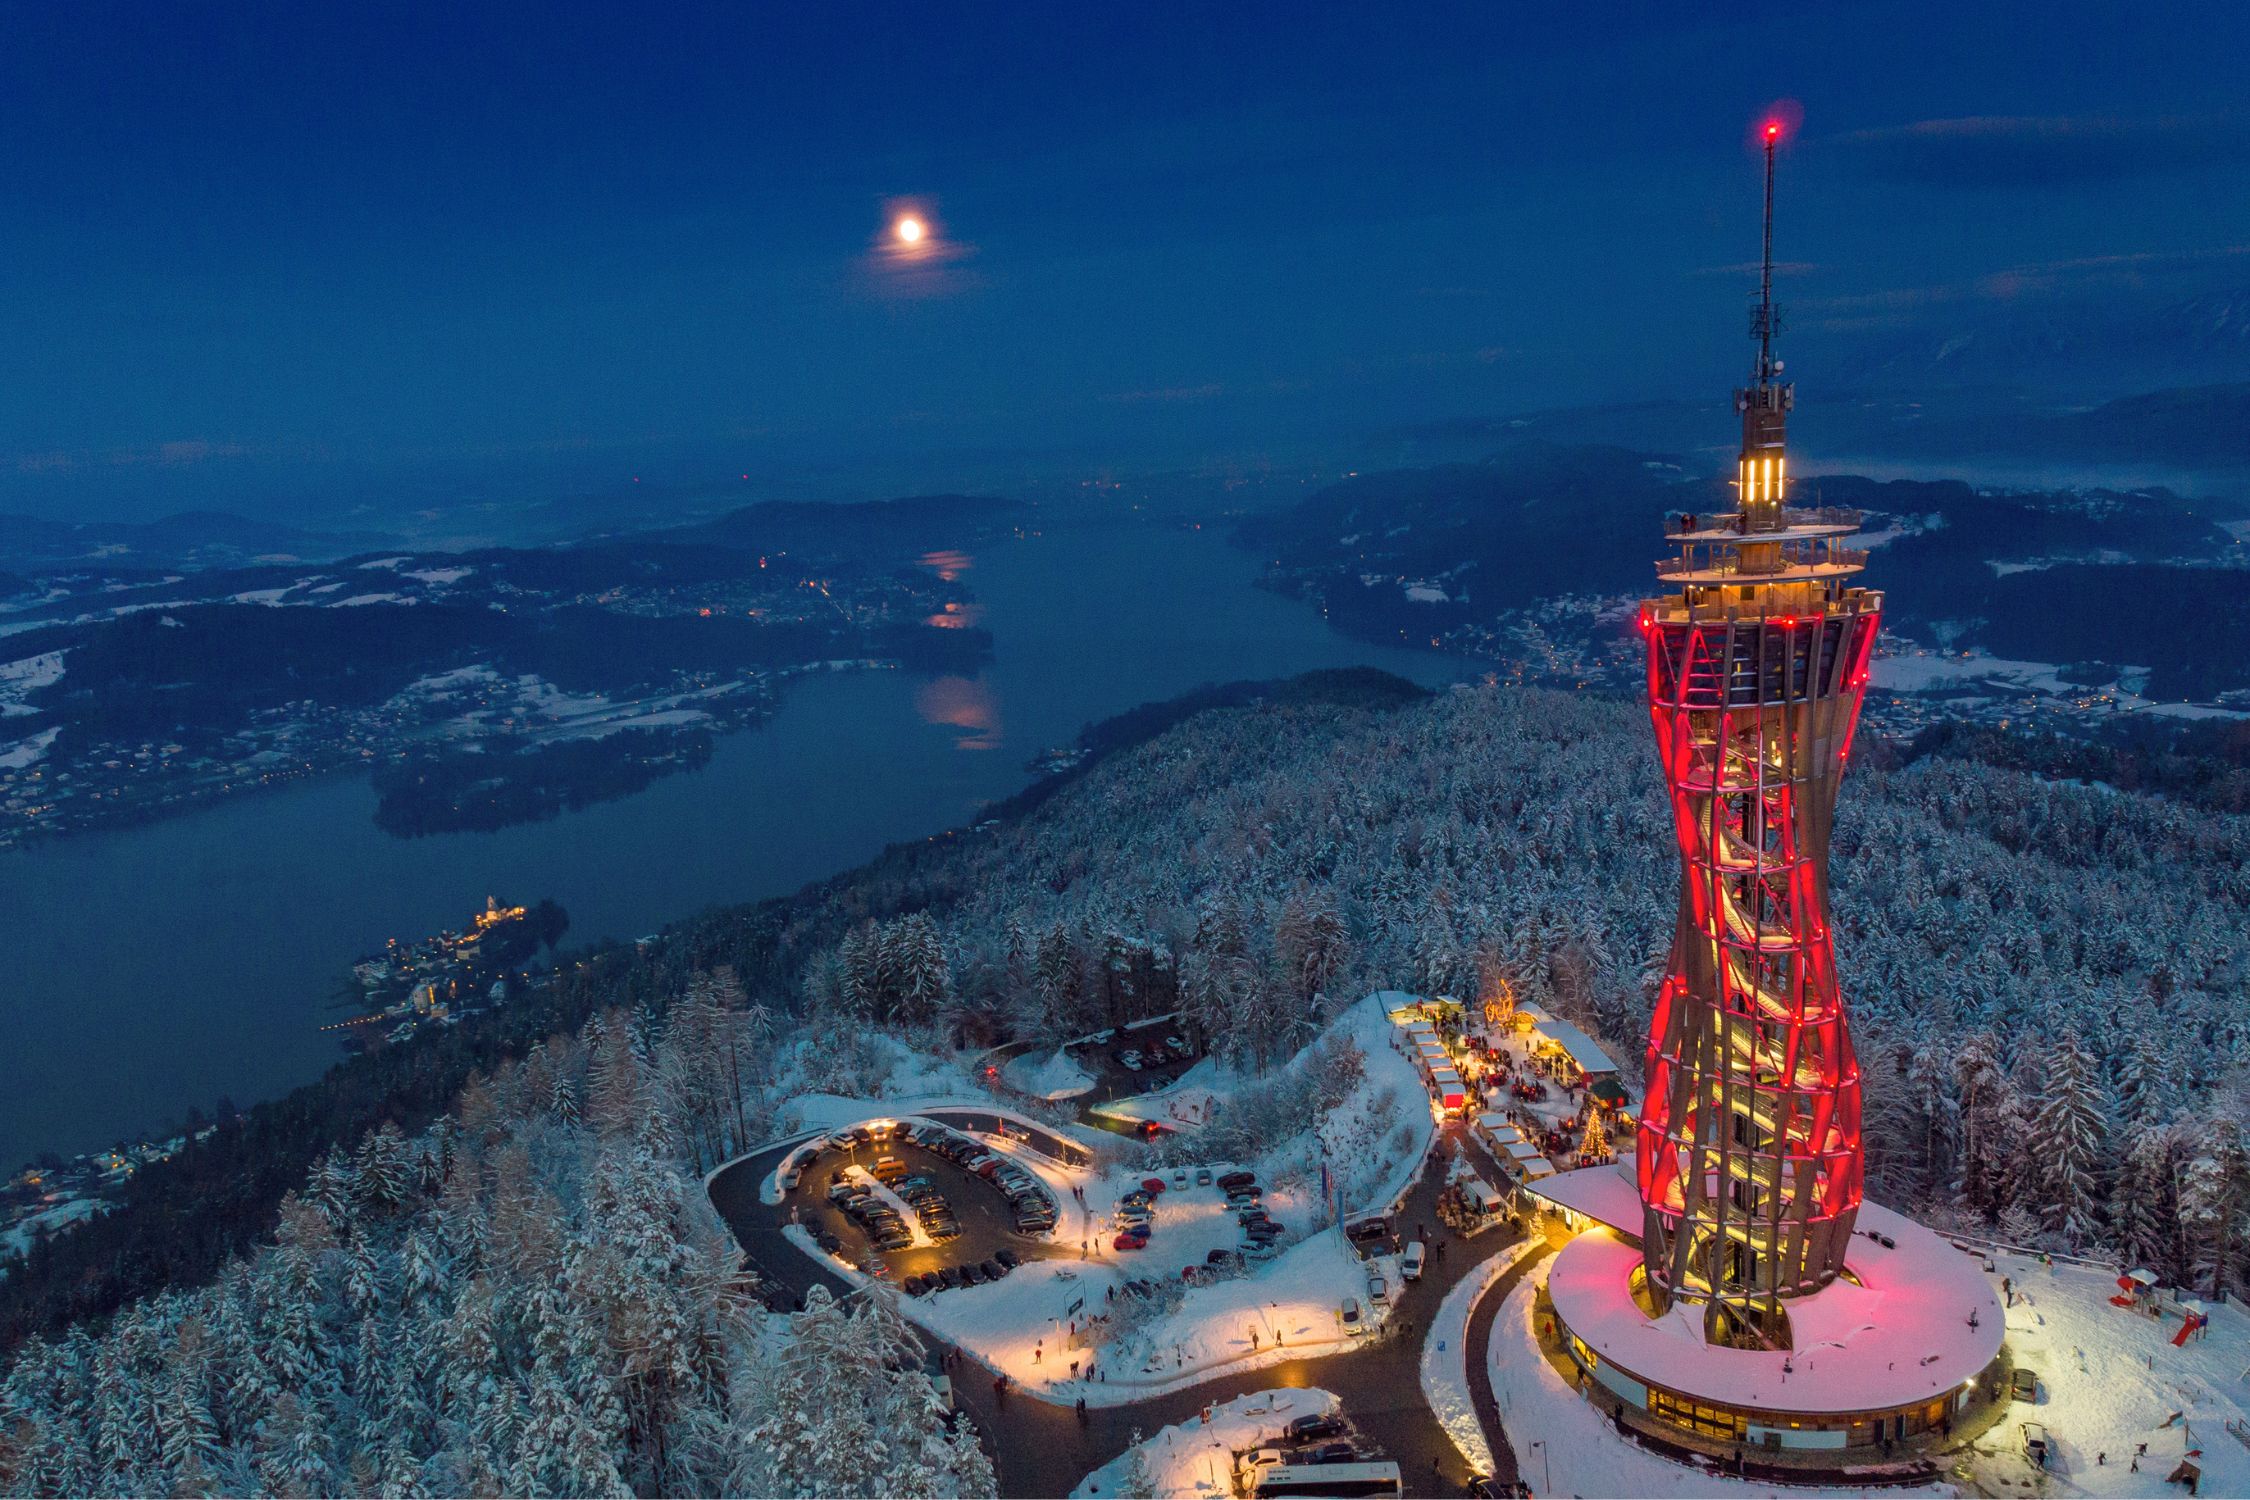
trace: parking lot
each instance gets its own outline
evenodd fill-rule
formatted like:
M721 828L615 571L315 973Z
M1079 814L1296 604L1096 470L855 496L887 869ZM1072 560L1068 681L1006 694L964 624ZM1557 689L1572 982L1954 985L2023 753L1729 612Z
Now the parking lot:
M785 1194L791 1214L828 1250L860 1268L880 1268L902 1287L921 1291L920 1279L973 1267L989 1267L1004 1274L1018 1261L1052 1254L1035 1216L1026 1223L1011 1203L1006 1184L1036 1181L1013 1163L1004 1162L971 1137L941 1125L906 1125L894 1131L885 1123L838 1133L800 1148L792 1160L798 1171L797 1185ZM1043 1183L1025 1202L1043 1201L1049 1216L1060 1212ZM996 1162L988 1175L973 1167ZM888 1180L875 1187L876 1173Z
M1096 1080L1092 1098L1105 1099L1151 1092L1173 1083L1199 1059L1200 1054L1184 1046L1176 1048L1168 1043L1186 1041L1177 1026L1166 1024L1119 1031L1101 1041L1087 1043L1072 1049L1072 1057Z

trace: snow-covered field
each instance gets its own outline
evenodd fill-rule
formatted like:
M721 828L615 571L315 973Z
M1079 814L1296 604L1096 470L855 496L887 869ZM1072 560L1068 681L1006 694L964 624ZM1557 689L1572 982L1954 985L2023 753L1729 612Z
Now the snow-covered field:
M0 716L28 715L36 711L25 701L31 692L53 685L61 680L64 672L64 652L57 650L0 664Z
M1210 1408L1207 1415L1164 1428L1091 1474L1072 1493L1074 1497L1115 1497L1129 1492L1162 1496L1233 1495L1230 1473L1234 1454L1277 1437L1294 1419L1332 1414L1341 1405L1336 1395L1317 1389L1280 1388L1246 1395Z
M2241 717L2224 707L2148 699L2139 695L2151 675L2146 667L2122 667L2114 684L2088 685L2064 681L2058 664L1995 657L1980 649L1967 652L1912 651L1904 654L1878 654L1871 664L1871 680L1877 691L1920 692L1982 687L1997 693L2035 693L2066 699L2107 697L2118 713L2147 713L2178 718Z
M2191 1449L2201 1449L2202 1495L2250 1496L2250 1316L2232 1305L2210 1305L2206 1334L2176 1349L2170 1341L2182 1326L2176 1313L2157 1319L2109 1304L2115 1279L2103 1271L2003 1255L1995 1258L1996 1272L2017 1284L2016 1305L2007 1311L2007 1346L2018 1364L2036 1372L2040 1388L2035 1405L2015 1404L1979 1443L1976 1475L1988 1491L2019 1491L2034 1472L2021 1455L2025 1422L2044 1424L2056 1450L2049 1469L2056 1492L2101 1496L2149 1496L2183 1493L2164 1479ZM2146 1442L2149 1451L2133 1469L2136 1445Z

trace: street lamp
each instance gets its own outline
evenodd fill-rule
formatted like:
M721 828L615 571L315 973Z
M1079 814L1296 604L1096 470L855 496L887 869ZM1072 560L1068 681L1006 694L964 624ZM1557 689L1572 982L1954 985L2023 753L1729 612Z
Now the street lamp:
M1546 1442L1542 1440L1534 1440L1530 1443L1531 1447L1540 1451L1542 1459L1543 1479L1543 1492L1552 1492L1551 1467Z

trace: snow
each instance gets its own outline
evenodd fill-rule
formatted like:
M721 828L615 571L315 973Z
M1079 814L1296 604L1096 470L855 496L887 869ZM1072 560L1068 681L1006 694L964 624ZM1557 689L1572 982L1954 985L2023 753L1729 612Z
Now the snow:
M413 559L408 556L394 556L365 561L358 565L362 570L395 570Z
M0 1232L0 1263L14 1256L27 1255L36 1241L38 1232L44 1230L48 1235L58 1234L98 1214L111 1211L112 1206L99 1199L82 1199L69 1200L31 1216Z
M1317 1354L1334 1353L1377 1337L1390 1308L1367 1303L1366 1266L1335 1230L1326 1230L1289 1250L1250 1276L1189 1289L1180 1306L1101 1352L1107 1382L1066 1395L1085 1394L1095 1404L1121 1404L1197 1384L1218 1372L1263 1368ZM1346 1334L1340 1323L1340 1308L1347 1296L1359 1299L1369 1333ZM1385 1272L1394 1287L1399 1281L1394 1265ZM1161 1227L1150 1251L1163 1241Z
M1550 1018L1539 1023L1534 1033L1565 1051L1581 1070L1590 1073L1616 1072L1616 1065L1596 1042L1581 1029L1568 1021Z
M1174 1125L1199 1125L1207 1122L1213 1110L1227 1098L1234 1080L1224 1076L1217 1062L1208 1056L1199 1060L1166 1087L1147 1093L1103 1102L1094 1109L1103 1116L1131 1121L1152 1120Z
M1440 604L1450 602L1447 592L1442 588L1424 583L1418 583L1405 586L1405 598L1411 602Z
M1542 1242L1530 1239L1491 1255L1450 1290L1431 1319L1420 1362L1420 1383L1426 1402L1472 1472L1489 1475L1497 1468L1471 1398L1468 1377L1467 1325L1474 1306L1490 1287Z
M712 722L713 717L707 710L676 708L575 723L541 737L546 741L601 739L622 731L637 729L682 727Z
M2110 1304L2117 1282L2109 1270L2003 1254L1993 1257L1994 1275L2011 1277L2017 1289L2016 1305L2006 1311L2008 1348L2017 1364L2034 1370L2040 1385L2035 1405L2013 1404L1979 1448L1993 1450L1976 1461L1976 1476L1987 1490L2021 1488L2035 1473L2022 1454L2022 1425L2027 1421L2044 1424L2056 1451L2049 1470L2069 1493L2097 1496L2149 1496L2181 1493L2162 1482L2190 1448L2201 1448L2202 1494L2250 1495L2250 1445L2230 1432L2230 1422L2250 1433L2250 1386L2242 1379L2250 1363L2250 1316L2233 1303L2207 1304L2208 1330L2177 1349L2169 1341L2181 1328L2177 1306L2167 1300L2160 1318ZM2149 1444L2136 1474L2131 1467L2136 1444Z
M60 733L61 726L57 725L43 730L0 751L0 769L19 770L27 768L42 759Z
M1878 654L1871 666L1872 683L1878 691L1919 692L1982 687L1998 692L2032 692L2065 699L2104 700L2116 713L2151 713L2159 716L2192 719L2245 717L2240 712L2213 705L2152 700L2139 695L2151 674L2145 666L2121 665L2115 683L2095 685L2065 681L2057 664L1995 657L1979 649L1959 654L1919 650Z
M28 715L37 712L24 701L30 693L53 685L62 679L64 672L64 653L59 650L0 664L0 717Z
M459 566L455 567L426 569L402 572L400 576L435 586L453 584L474 573L474 567Z
M404 604L413 602L409 597L393 592L359 594L337 601L333 607L346 608L388 603L399 603Z
M1051 1101L1075 1097L1091 1091L1095 1081L1065 1050L1059 1049L1043 1059L1036 1053L1028 1053L1010 1060L1003 1070L1003 1076L1010 1087L1033 1097Z
M1538 1347L1533 1321L1538 1277L1528 1277L1509 1294L1496 1319L1493 1336L1485 1356L1502 1423L1523 1478L1537 1493L1558 1495L1736 1497L1774 1489L1667 1461L1619 1435L1606 1414L1563 1380ZM1791 1485L1784 1493L1793 1496L1866 1494L1858 1485L1829 1488ZM1881 1489L1883 1495L1954 1495L1953 1488Z
M1139 1453L1151 1493L1160 1496L1232 1495L1231 1473L1236 1452L1264 1445L1282 1434L1289 1423L1301 1417L1330 1415L1342 1405L1334 1394L1318 1389L1285 1387L1245 1395L1207 1409L1206 1414L1163 1429L1092 1473L1071 1493L1075 1497L1113 1497L1123 1494L1130 1456Z
M1701 1308L1683 1301L1653 1320L1641 1311L1626 1287L1642 1251L1605 1228L1579 1235L1559 1253L1546 1278L1557 1314L1603 1361L1636 1378L1686 1394L1724 1392L1739 1404L1801 1412L1873 1411L1945 1395L1979 1373L1999 1350L2003 1328L1999 1299L1974 1260L1931 1231L1875 1204L1863 1202L1845 1263L1852 1276L1789 1304L1795 1352L1714 1348L1703 1339ZM1880 1244L1873 1232L1892 1238L1894 1246Z

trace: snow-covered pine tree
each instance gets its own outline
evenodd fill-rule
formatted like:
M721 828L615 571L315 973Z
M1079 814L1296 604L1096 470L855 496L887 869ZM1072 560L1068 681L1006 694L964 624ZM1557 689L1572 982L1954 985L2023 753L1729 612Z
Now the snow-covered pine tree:
M2046 1227L2075 1249L2093 1244L2101 1234L2108 1156L2107 1122L2111 1105L2095 1076L2092 1063L2072 1033L2065 1031L2058 1036L2047 1053L2045 1078L2031 1122L2031 1149L2040 1210Z

